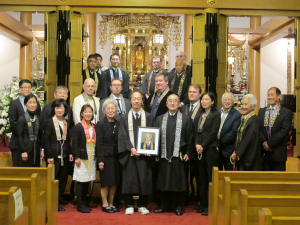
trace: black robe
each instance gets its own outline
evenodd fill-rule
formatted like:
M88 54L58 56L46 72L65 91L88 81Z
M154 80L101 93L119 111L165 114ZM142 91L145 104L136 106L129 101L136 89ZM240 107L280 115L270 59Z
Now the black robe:
M242 138L239 145L236 147L235 151L236 155L240 157L240 162L238 160L237 164L237 167L239 167L238 164L243 163L246 167L247 171L260 171L261 169L261 151L259 123L259 118L255 115L248 119L248 120L246 124L242 133Z
M187 170L188 163L181 160L179 154L179 157L173 157L170 162L165 158L159 158L158 171L157 189L164 191L180 192L187 191L187 186L188 176L186 172ZM192 134L193 131L191 118L183 114L182 117L182 124L180 146L180 151L182 154L182 159L186 153L190 158L191 154ZM166 144L167 158L169 158L173 155L175 136L176 127L177 113L174 117L168 116L167 126L166 131ZM161 128L162 124L163 114L156 119L156 126ZM161 157L161 144L160 146L160 157ZM162 139L162 135L160 139Z
M152 195L152 167L154 158L141 155L139 157L131 156L131 151L129 150L133 147L130 141L129 133L128 128L128 112L120 117L120 123L118 141L118 150L120 154L120 162L123 168L122 193L137 193L143 195ZM138 126L141 126L141 115L138 121L137 119L136 121L132 114L133 120L133 124L135 145L137 149L138 133ZM146 112L146 127L153 127L154 120L151 114Z
M122 84L123 88L121 92L124 98L129 98L129 91L130 93L129 86L129 75L123 70L121 70L122 74ZM111 92L110 86L111 84L111 77L110 72L112 69L113 73L113 77L116 78L120 78L118 72L114 72L111 66L110 68L105 71L104 71L103 75L106 77L107 81L107 88L108 94L107 92L107 97L110 96Z

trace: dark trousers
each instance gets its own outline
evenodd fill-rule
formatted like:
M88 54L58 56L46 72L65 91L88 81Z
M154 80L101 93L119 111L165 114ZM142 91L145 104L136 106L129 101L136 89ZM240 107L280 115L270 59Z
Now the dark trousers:
M173 204L174 209L177 210L181 210L183 209L186 197L186 192L176 192L166 191L162 191L161 193L162 205L162 209L164 210L168 210L171 208L171 204Z
M213 148L204 149L204 150L202 154L202 159L197 161L198 168L198 172L199 176L198 181L198 190L200 202L201 205L207 208L208 206L208 188L209 182L212 182L212 171L213 167L217 167L218 165L218 155L219 155L217 150L215 147Z
M18 158L17 155L17 149L10 149L12 156L13 167L17 167Z
M157 186L158 169L158 162L155 162L152 170L152 194L153 192L152 197L153 201L157 203L160 207L161 203L161 196L160 192L157 188L156 186Z
M220 150L219 154L218 165L219 170L222 171L223 171L223 167L225 171L233 171L233 166L230 161L230 158L226 158L222 153Z
M59 180L59 199L61 199L63 198L65 189L67 184L68 178L68 163L69 165L68 157L64 157L63 159L64 163L64 166L61 166L61 158L54 158L55 174L55 179L58 180ZM48 163L46 163L46 166L48 166Z
M286 161L277 162L273 162L268 155L265 155L263 161L262 166L262 170L265 171L286 171Z
M77 204L77 208L78 207L83 204L87 204L87 196L90 182L78 182L77 180L76 187Z
M125 206L126 208L133 207L134 209L134 201L133 196L137 196L138 195L139 197L139 199L137 203L137 207L146 207L148 206L149 196L150 195L141 195L137 194L129 193L123 193L124 203L125 201Z

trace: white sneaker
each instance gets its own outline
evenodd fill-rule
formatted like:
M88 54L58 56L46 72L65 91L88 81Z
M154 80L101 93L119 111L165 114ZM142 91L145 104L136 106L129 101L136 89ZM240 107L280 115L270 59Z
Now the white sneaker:
M132 207L127 208L125 210L125 214L129 215L133 215L134 213L134 208Z
M140 207L138 208L138 212L140 212L142 214L149 214L150 213L148 209L144 207Z

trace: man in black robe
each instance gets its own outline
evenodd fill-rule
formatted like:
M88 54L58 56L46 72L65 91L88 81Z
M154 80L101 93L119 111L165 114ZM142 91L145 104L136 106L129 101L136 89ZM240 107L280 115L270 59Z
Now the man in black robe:
M153 211L156 213L162 213L166 211L169 211L173 200L173 205L175 209L175 214L179 216L183 214L183 210L187 189L187 183L188 177L186 173L189 159L191 154L192 134L193 131L191 119L189 116L183 114L178 110L180 106L180 101L178 96L172 93L167 100L167 106L169 110L167 113L157 118L156 122L156 126L161 128L161 140L159 160L157 187L161 192L162 202L162 207Z
M175 71L174 69L170 71L169 76L169 86L171 91L172 91L179 96L182 105L187 103L189 102L188 95L188 89L191 84L191 70L187 71L186 69L187 67L186 62L182 59L177 59L175 65Z
M101 78L101 82L99 82L97 91L98 95L98 96L95 97L99 97L101 99L106 98L108 95L108 91L107 89L109 85L107 85L107 82L105 70L107 69L107 67L103 67L102 64L103 58L100 54L96 53L94 54L96 57L97 61L95 73L96 72L98 76L99 77Z
M111 81L115 78L119 78L122 82L123 89L122 90L121 94L122 94L124 98L128 98L129 94L129 77L127 73L119 68L120 60L120 58L118 54L114 53L110 56L110 60L112 67L105 71L106 75L108 91L108 97L111 93L110 87Z
M12 132L12 134L10 142L10 149L12 154L13 166L17 166L18 162L17 154L14 153L16 153L18 148L16 134L16 129L18 126L17 121L20 116L24 115L24 114L27 110L26 106L24 104L24 99L27 95L31 93L32 84L31 81L30 81L26 79L22 79L19 83L19 89L20 95L18 99L13 100L10 102L8 114L9 122ZM39 116L40 116L41 112L41 108L39 102L37 102L37 108L35 113ZM44 154L43 150L41 153L41 158L43 158Z
M141 149L151 150L155 150L155 145L152 141L152 134L150 133L146 133L145 136L145 141L141 143Z
M118 145L118 149L120 156L120 162L123 168L122 191L125 203L125 214L130 215L134 213L134 203L133 196L139 195L139 199L137 203L138 211L142 214L147 214L150 212L147 208L149 197L152 193L152 162L153 160L150 155L142 155L138 154L136 148L138 141L138 127L140 126L153 127L153 117L141 108L142 102L142 93L139 91L133 91L130 96L130 100L132 105L132 109L121 117L120 122Z
M162 61L161 57L157 56L154 56L152 59L152 64L153 70L149 71L145 76L143 80L141 91L145 97L144 101L145 109L147 112L149 107L149 105L151 100L150 97L151 95L152 97L155 91L155 80L156 74L157 74L161 71ZM164 70L163 70L166 74L168 72Z

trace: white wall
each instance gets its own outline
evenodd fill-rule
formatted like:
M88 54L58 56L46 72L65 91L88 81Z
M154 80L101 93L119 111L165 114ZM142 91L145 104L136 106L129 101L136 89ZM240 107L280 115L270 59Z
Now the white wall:
M260 101L260 107L265 107L265 102L267 98L267 92L269 88L274 86L279 88L283 94L287 94L287 40L283 38L262 47L260 53L261 53L260 57L261 61L261 75L260 94L261 92Z
M0 35L0 75L1 79L0 86L0 90L3 90L5 85L9 84L13 76L19 76L19 69L20 49L20 44L17 43L9 39L2 35Z

